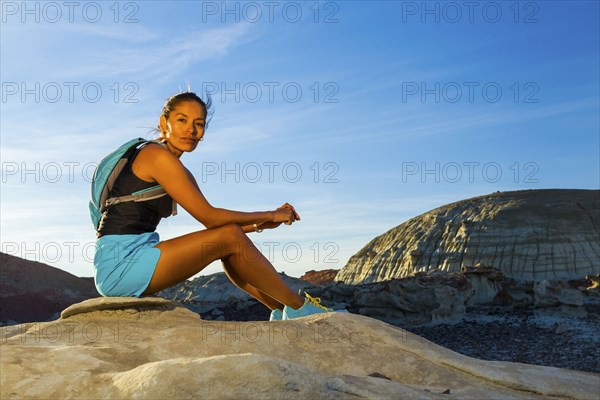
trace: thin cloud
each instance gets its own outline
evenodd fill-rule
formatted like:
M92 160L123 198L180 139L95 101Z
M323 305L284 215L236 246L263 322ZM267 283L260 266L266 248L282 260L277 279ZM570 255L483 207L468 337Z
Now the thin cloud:
M160 42L153 39L151 44L144 45L139 43L129 46L121 46L110 50L94 51L81 58L86 61L84 65L78 65L63 69L63 75L70 78L76 76L91 76L104 78L119 77L130 75L140 79L158 78L162 81L167 81L173 76L180 73L193 64L216 57L223 57L233 48L238 45L255 39L249 32L249 24L237 24L227 27L201 31L192 31L182 36Z
M76 34L91 35L103 38L137 44L137 43L146 42L157 39L160 37L157 32L150 31L140 24L134 24L122 25L114 24L109 29L105 26L87 23L77 23L75 24L68 24L61 28L62 33Z

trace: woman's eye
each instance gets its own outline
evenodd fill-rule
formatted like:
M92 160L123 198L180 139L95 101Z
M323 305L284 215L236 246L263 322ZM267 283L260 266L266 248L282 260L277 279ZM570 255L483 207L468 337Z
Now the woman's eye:
M184 122L185 124L185 119L181 118L177 120L180 122Z

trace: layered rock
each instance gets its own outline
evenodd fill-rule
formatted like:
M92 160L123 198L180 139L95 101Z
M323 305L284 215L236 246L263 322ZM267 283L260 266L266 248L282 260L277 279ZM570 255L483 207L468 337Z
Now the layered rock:
M553 189L503 192L468 199L440 207L412 219L375 238L354 255L336 276L336 281L352 284L375 282L415 275L420 272L457 272L469 267L484 266L497 268L510 278L530 281L575 279L600 273L600 190L563 190Z
M561 369L506 362L488 362L460 355L403 330L373 319L351 314L323 314L290 321L258 322L225 322L203 321L195 314L169 301L157 299L93 299L64 311L61 320L2 328L0 351L1 398L6 399L29 398L84 398L107 399L164 398L178 399L255 398L292 399L319 398L336 399L360 397L367 398L469 399L496 398L526 399L561 398L595 399L599 388L600 375Z

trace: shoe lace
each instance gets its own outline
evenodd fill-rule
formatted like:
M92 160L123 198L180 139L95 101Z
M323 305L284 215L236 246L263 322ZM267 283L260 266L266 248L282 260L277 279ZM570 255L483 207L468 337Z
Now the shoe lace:
M306 292L304 293L309 302L318 307L328 312L334 311L333 310L324 306L320 304L321 300L320 298L316 298L311 296L307 293Z

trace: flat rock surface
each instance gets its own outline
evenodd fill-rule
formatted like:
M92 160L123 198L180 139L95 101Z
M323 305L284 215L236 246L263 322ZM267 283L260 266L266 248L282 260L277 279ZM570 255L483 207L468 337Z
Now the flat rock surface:
M77 314L88 313L96 311L133 308L138 309L146 309L150 308L159 309L167 307L174 307L174 303L166 299L158 297L95 297L72 305L62 311L61 318L64 319Z
M419 336L372 318L351 314L329 313L287 321L232 322L204 321L190 311L176 305L151 307L146 299L140 304L124 303L124 308L98 308L53 321L3 327L0 349L0 395L1 399L34 398L84 398L107 399L156 398L184 399L251 398L299 399L314 398L339 399L360 397L367 398L473 399L490 398L519 399L563 398L596 399L600 384L600 375L563 369L506 362L490 362L464 356L434 344Z

